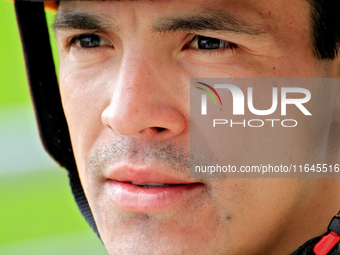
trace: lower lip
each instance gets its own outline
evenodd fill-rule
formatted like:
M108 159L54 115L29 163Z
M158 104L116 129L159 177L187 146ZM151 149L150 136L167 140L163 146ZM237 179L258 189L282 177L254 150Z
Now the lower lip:
M176 185L157 188L144 188L127 182L123 182L111 180L108 180L107 182L110 198L123 209L142 212L160 209L173 205L177 206L180 203L184 203L188 200L202 192L203 188L203 184L196 184Z

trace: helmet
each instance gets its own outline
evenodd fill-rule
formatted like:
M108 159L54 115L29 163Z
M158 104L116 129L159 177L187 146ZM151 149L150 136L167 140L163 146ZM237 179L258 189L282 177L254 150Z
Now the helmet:
M54 1L45 2L39 1L15 1L15 8L24 54L29 85L41 139L45 149L56 162L62 167L67 168L71 188L76 202L82 214L95 233L99 236L93 216L81 185L74 157L67 124L61 102L59 88L55 70L49 38L49 34L45 17L44 7L53 11L57 11L57 3ZM39 47L36 46L37 37L39 40Z

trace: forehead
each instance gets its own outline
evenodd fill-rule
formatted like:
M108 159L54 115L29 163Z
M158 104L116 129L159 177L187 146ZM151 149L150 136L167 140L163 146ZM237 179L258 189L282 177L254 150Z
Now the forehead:
M233 22L242 22L245 24L250 24L255 28L265 31L276 30L281 24L288 27L301 26L308 26L310 7L306 0L301 0L183 0L143 0L133 1L61 1L58 12L57 19L61 18L67 14L81 12L89 13L100 16L101 18L113 21L119 26L119 22L125 23L127 19L134 24L141 21L145 23L149 21L154 23L162 19L178 17L184 16L189 17L196 14L223 13L225 17Z

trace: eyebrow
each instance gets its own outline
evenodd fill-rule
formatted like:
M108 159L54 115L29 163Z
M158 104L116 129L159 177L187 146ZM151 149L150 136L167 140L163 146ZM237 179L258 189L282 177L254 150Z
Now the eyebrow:
M225 12L220 12L212 11L210 12L175 18L166 18L161 20L156 24L154 25L153 29L155 32L162 33L182 31L197 31L197 32L205 30L216 31L220 31L236 33L250 35L259 35L265 33L254 24L250 24L242 20L235 17L230 14Z
M212 11L205 13L187 16L170 18L163 18L157 21L153 26L152 31L156 33L181 32L219 31L250 35L259 35L265 33L253 24L249 24L242 20L238 19L230 14L223 12ZM107 15L103 16L99 16L81 12L67 11L62 13L58 13L53 26L55 30L64 30L71 29L84 30L101 31L118 30L114 23L115 23L115 19Z
M112 21L109 23L106 16L104 16L105 18L90 14L81 12L67 11L68 12L58 13L55 20L55 21L52 26L53 26L54 30L66 30L70 29L83 30L106 31L110 29L111 28L112 30ZM109 19L113 20L112 18Z

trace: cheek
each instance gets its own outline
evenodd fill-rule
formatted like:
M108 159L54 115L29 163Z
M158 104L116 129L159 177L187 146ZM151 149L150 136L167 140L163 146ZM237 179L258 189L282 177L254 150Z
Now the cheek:
M218 212L217 218L223 219L230 216L229 224L224 226L229 231L228 240L237 247L245 244L239 241L241 236L243 240L247 240L247 249L252 250L257 250L259 245L263 251L271 239L279 238L286 224L289 224L288 219L292 219L297 208L301 202L301 196L299 196L304 189L305 180L297 179L278 179L268 178L270 179L260 178L256 179L250 178L242 179L232 178L228 179L216 179L211 182L210 200Z
M85 169L85 163L91 149L100 136L104 127L101 120L101 116L103 111L109 103L111 97L110 88L108 85L108 80L103 71L95 66L90 68L75 68L69 65L64 65L65 67L60 69L60 88L63 106L70 132L73 149L79 170Z

